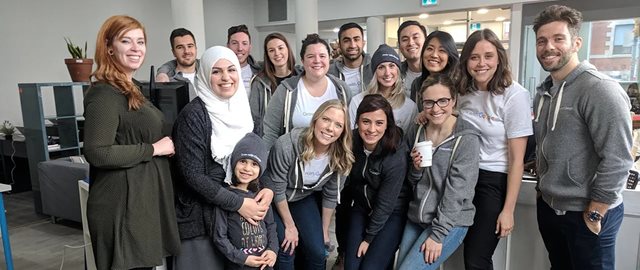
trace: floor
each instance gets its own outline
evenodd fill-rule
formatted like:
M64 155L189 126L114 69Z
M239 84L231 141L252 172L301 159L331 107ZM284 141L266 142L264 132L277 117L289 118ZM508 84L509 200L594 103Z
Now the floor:
M11 194L3 194L9 231L14 268L18 270L29 270L84 269L84 260L82 230L80 223L61 220L54 225L48 216L37 215L34 209L31 191ZM0 269L6 269L4 255L0 260Z
M14 265L14 269L21 270L41 270L72 269L76 270L84 269L84 262L82 230L81 224L76 222L60 220L54 225L49 217L36 214L33 205L32 193L28 191L14 194L3 194L4 199ZM336 255L335 250L327 259L327 269L331 269L335 261ZM0 255L0 270L6 269L4 257ZM332 241L335 243L332 221Z

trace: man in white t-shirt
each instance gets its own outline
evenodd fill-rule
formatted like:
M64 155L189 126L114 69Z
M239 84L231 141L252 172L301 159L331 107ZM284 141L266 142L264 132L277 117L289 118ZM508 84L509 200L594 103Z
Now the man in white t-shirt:
M403 79L405 92L408 98L410 96L411 86L414 80L420 76L422 71L421 58L422 48L427 35L427 30L425 26L416 21L410 20L402 23L397 30L398 44L400 52L405 59L400 66L401 76Z
M197 48L194 36L191 31L184 28L177 28L171 32L170 40L173 56L174 54L175 59L167 62L158 68L155 80L158 82L181 81L189 81L189 95L190 99L196 98L195 87L195 75L199 62L197 58Z
M256 64L253 58L250 54L251 48L251 39L250 34L246 25L242 24L241 25L233 26L228 29L227 47L235 53L239 61L241 68L241 74L247 94L247 96L250 96L251 80L261 69L259 64Z
M363 49L365 44L363 30L361 26L356 23L350 22L341 26L338 35L338 43L342 56L334 61L330 66L328 73L337 77L347 83L352 97L359 93L365 91L373 75L370 66L371 58L369 54L364 53Z

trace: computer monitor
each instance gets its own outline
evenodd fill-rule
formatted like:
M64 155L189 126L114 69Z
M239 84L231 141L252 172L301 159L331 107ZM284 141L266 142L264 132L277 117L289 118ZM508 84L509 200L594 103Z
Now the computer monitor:
M136 83L140 88L144 96L153 103L154 106L164 113L166 126L162 129L167 135L171 134L171 129L179 113L189 102L189 83L181 81L169 82L152 82L152 83L141 81L136 81Z

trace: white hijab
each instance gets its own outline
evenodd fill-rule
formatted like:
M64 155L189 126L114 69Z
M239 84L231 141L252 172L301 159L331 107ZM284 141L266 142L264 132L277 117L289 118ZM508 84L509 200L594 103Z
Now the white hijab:
M197 71L196 90L197 94L204 102L212 124L211 147L212 156L215 161L223 166L227 174L225 182L230 183L231 179L231 175L230 156L236 144L245 134L253 131L253 122L247 95L243 83L241 72L241 67L237 57L230 49L220 46L215 46L206 50L201 58L199 67ZM213 65L221 59L225 59L231 62L235 66L237 73L237 78L235 85L237 90L232 97L225 99L218 96L213 92L210 77Z

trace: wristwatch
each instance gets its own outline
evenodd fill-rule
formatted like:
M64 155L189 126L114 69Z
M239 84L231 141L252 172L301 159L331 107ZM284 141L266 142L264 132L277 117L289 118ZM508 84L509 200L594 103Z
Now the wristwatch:
M603 216L596 210L592 210L590 211L586 211L585 214L589 221L592 222L599 222L602 220Z

